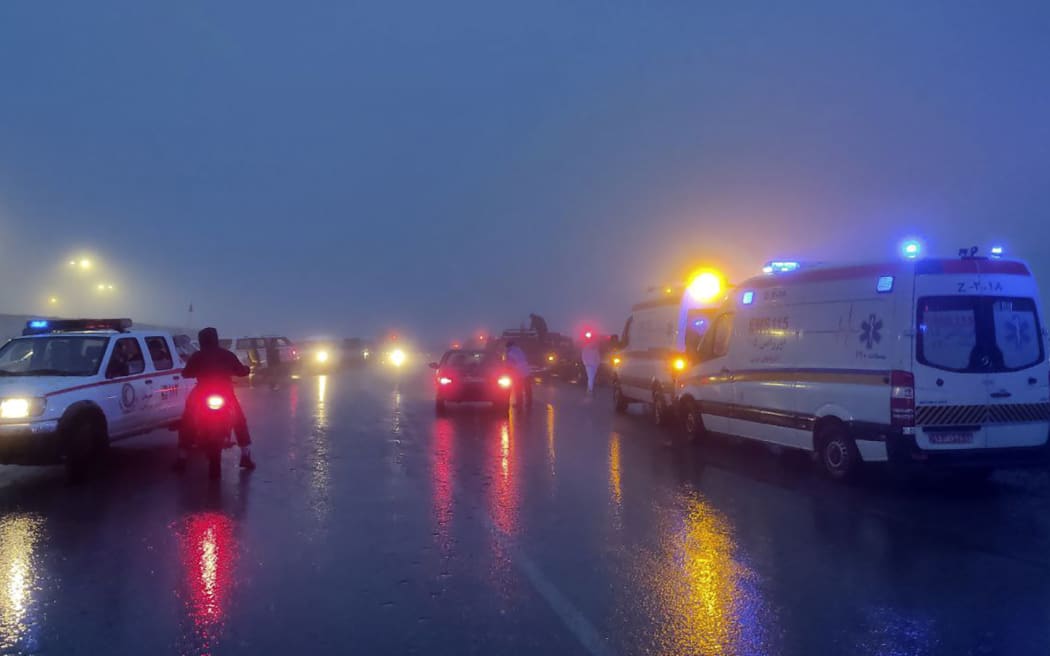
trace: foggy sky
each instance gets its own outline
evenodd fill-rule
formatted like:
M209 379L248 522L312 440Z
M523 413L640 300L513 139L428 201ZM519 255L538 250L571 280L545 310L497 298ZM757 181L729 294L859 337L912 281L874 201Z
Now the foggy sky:
M183 323L192 301L196 324L216 323L226 332L367 335L394 328L448 340L479 329L498 330L540 311L555 329L570 330L585 320L614 333L647 287L675 278L694 264L717 264L740 280L775 256L829 260L891 257L902 236L921 234L931 250L952 256L959 246L997 242L1030 261L1047 288L1050 227L1050 9L1046 3L922 3L474 2L44 2L9 0L0 4L0 273L6 281L0 312L36 311L71 253L89 251L107 263L124 291L111 309L154 321Z

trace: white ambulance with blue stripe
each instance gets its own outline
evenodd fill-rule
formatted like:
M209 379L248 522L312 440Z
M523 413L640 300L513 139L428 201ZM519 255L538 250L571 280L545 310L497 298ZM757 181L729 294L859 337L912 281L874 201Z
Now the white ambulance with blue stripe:
M983 476L997 466L1046 465L1050 424L1050 366L1037 286L1028 265L1020 261L976 256L973 248L956 259L915 259L868 264L812 267L783 264L739 285L712 324L699 349L698 362L679 385L679 407L687 434L721 433L814 452L831 477L848 478L865 462L968 467L970 472Z

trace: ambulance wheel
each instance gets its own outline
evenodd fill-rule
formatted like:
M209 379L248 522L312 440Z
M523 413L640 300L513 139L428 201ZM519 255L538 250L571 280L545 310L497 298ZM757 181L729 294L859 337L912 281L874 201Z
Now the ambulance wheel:
M840 481L846 481L855 477L861 465L861 459L857 448L853 440L848 434L844 426L836 422L827 425L818 435L818 454L824 471L830 478Z
M703 436L705 431L699 404L692 399L687 397L681 401L680 410L682 417L682 426L687 440L692 442L697 440Z
M671 411L664 399L663 394L658 391L654 390L651 408L651 414L653 423L659 427L666 427L670 421Z
M614 409L617 414L624 414L627 412L629 403L622 391L621 387L618 383L614 385L613 393Z

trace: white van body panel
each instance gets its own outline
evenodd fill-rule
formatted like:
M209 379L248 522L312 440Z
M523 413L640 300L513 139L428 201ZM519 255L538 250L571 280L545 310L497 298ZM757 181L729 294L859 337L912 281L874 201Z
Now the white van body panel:
M1004 449L1045 445L1049 431L1044 409L1050 398L1044 327L1039 308L1039 293L1034 279L1022 263L976 261L972 268L957 264L946 274L917 276L915 286L916 306L922 318L918 331L929 338L926 353L916 353L915 367L917 416L916 444L922 449L941 452L965 449ZM973 343L975 312L970 309L951 309L953 303L967 304L974 298L988 299L975 320L994 324L995 352L971 354L975 360L995 359L988 367L968 367L969 350L979 348ZM930 306L930 298L939 299L939 313ZM934 317L942 317L945 327L940 329ZM953 371L963 365L968 371Z
M823 422L838 421L847 426L864 460L883 461L898 453L920 462L933 454L975 456L983 449L998 450L1045 445L1050 429L1050 370L1035 281L1024 263L1001 260L959 259L821 267L755 278L740 285L718 315L731 315L733 328L727 356L702 361L688 372L682 392L698 400L706 429L807 450L814 449L814 435ZM891 382L896 371L902 381L914 376L915 428L895 426L891 418ZM920 345L934 362L919 356ZM996 345L988 345L994 333Z
M678 374L673 371L671 364L676 357L688 357L687 350L696 346L687 338L691 331L701 336L706 329L709 318L721 306L724 298L715 303L696 303L683 288L671 288L670 292L634 305L623 336L627 341L620 354L621 362L616 373L617 381L625 397L631 401L652 402L654 389L661 390L667 403L672 403L676 396Z

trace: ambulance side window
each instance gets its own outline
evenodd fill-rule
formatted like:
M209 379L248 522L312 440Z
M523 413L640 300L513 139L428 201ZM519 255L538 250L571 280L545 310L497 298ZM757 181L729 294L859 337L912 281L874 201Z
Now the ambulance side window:
M698 351L701 360L708 360L723 357L728 353L733 324L734 314L723 314L716 319L712 327L703 338Z
M728 354L730 343L730 338L732 333L734 314L723 314L719 319L715 327L713 342L713 356L717 358Z

